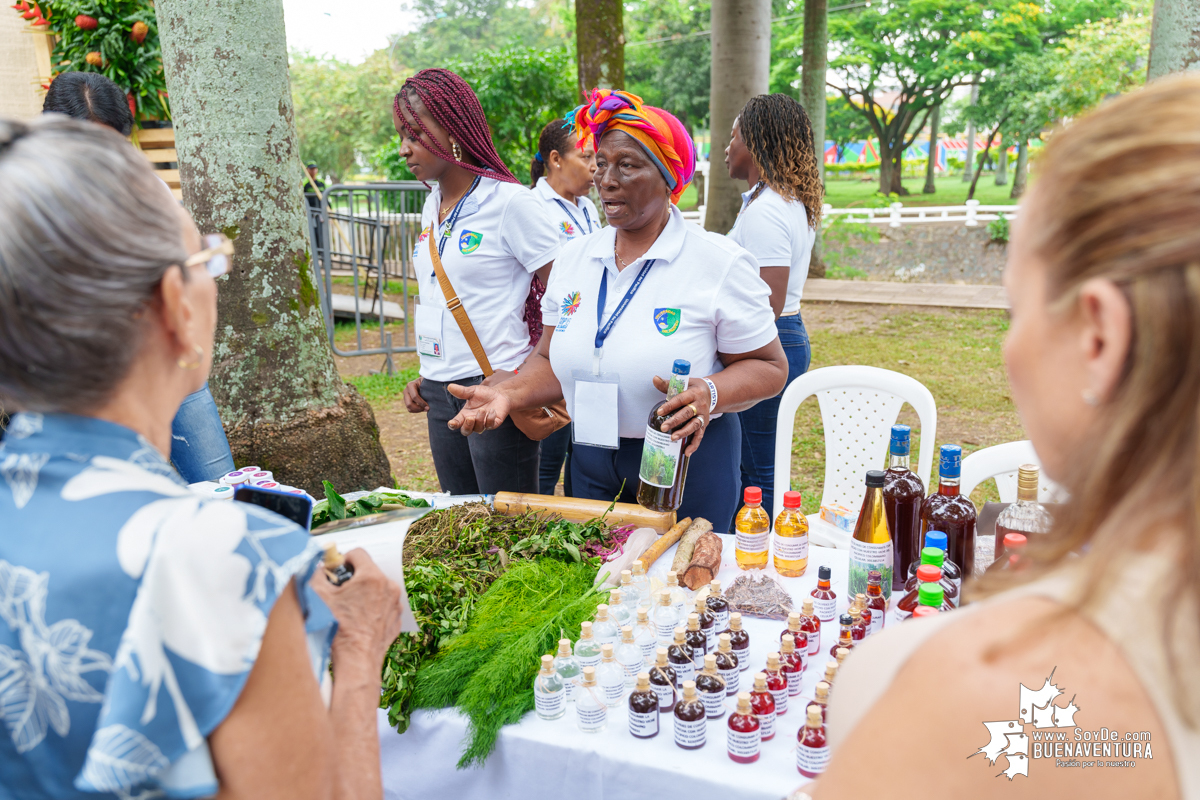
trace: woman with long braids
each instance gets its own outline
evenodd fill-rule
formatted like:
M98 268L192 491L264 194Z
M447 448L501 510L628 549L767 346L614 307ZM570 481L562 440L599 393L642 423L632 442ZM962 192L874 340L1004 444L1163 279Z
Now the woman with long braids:
M577 138L572 127L564 119L554 119L540 133L537 152L531 163L532 188L556 226L562 244L601 228L598 212L588 195L596 170L595 150L590 146L577 147ZM542 441L539 474L539 492L544 495L553 495L562 472L565 494L572 497L572 483L570 474L571 428L567 425ZM535 345L541 334L540 312L537 329L534 333Z
M431 451L441 487L452 494L493 493L499 491L537 492L539 443L529 438L510 420L480 436L464 437L446 425L461 410L467 388L484 383L484 368L454 316L433 261L435 252L454 293L468 317L487 361L496 373L487 379L489 386L511 377L532 350L524 309L534 274L545 282L561 245L541 202L512 175L496 152L482 108L471 87L460 77L444 69L425 69L407 80L393 101L394 126L402 137L400 153L417 180L437 181L422 211L422 230L414 251L414 265L419 281L419 300L414 317L421 376L408 384L403 395L411 413L427 412Z
M809 340L800 312L803 289L822 209L823 193L810 121L802 105L786 94L773 94L751 97L734 123L731 139L724 156L731 179L748 181L741 211L728 238L750 251L758 260L760 277L771 287L771 305L788 366L787 385L808 370L811 354ZM741 472L742 486L761 486L764 506L770 513L773 507L775 433L781 392L740 413L742 439Z

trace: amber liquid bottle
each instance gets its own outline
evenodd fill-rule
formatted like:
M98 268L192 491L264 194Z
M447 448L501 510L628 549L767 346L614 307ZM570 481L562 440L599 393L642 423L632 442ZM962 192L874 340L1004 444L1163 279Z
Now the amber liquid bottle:
M948 559L961 567L964 580L973 576L975 547L976 508L969 498L961 496L959 491L962 451L958 445L943 445L941 448L938 491L925 499L922 509L922 546L924 546L924 536L927 531L936 530L944 532L948 540Z
M925 495L924 483L910 468L910 427L906 425L894 425L891 430L889 465L885 473L883 495L888 526L893 542L893 561L892 590L900 591L908 572L908 567L918 556L921 527L921 510Z
M668 417L658 414L665 402L656 404L649 414L639 471L638 503L644 507L657 512L668 512L678 510L682 500L688 465L690 457L684 454L691 441L690 435L673 442L670 433L664 433L661 428ZM681 359L674 362L666 400L670 400L686 389L690 371L690 362Z
M850 547L849 570L849 596L866 593L869 571L879 570L883 578L883 588L885 599L890 598L892 584L893 544L887 522L883 492L885 472L872 470L866 473L866 490Z

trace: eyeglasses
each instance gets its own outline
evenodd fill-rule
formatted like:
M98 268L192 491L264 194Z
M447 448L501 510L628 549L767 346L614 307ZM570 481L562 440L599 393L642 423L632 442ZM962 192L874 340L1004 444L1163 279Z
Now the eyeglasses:
M215 279L227 274L232 266L230 257L234 251L233 242L223 234L206 234L201 238L205 248L189 257L184 263L184 267L188 267L203 264L209 275Z

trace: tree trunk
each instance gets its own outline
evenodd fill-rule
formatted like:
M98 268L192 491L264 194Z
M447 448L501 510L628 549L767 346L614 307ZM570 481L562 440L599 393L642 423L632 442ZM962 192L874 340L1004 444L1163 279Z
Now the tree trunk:
M1025 191L1027 182L1028 142L1023 140L1019 144L1017 158L1014 168L1014 172L1013 185L1010 194L1010 199L1018 199L1022 197Z
M575 11L579 90L585 101L592 88L625 89L624 58L623 8L621 0L575 0Z
M967 129L967 138L965 154L966 161L962 179L963 182L971 182L975 166L974 161L974 151L976 135L976 130L973 122L969 122ZM972 81L971 96L971 105L974 105L978 99L978 80Z
M973 199L981 173L986 165L990 151L990 147L996 136L1000 126L999 126L990 133L985 144L985 148L980 159L969 188L967 200Z
M804 27L801 84L801 100L811 123L816 158L822 183L825 177L824 150L826 123L826 80L828 35L827 0L804 0ZM818 229L810 260L809 276L825 277L825 266L821 255L822 243L821 231Z
M1156 0L1153 11L1150 50L1147 74L1147 80L1153 80L1173 73L1200 70L1200 0Z
M921 193L928 194L936 193L935 175L937 159L938 130L940 114L940 105L933 108L930 118L930 141L927 160L925 183Z
M390 469L369 404L339 378L327 340L311 272L306 221L300 183L302 172L294 124L281 0L258 0L237 4L217 4L207 0L159 0L156 6L167 85L171 98L183 200L202 232L222 231L234 240L233 270L220 286L211 383L237 464L256 464L274 472L277 479L322 497L323 478L344 492L390 484Z
M1002 137L997 156L995 175L995 186L1004 186L1008 184L1007 165L1008 162L1005 141Z
M749 98L769 91L771 0L713 0L711 14L712 41L710 107L711 147L706 210L704 228L723 234L732 227L740 207L742 186L730 178L721 161L730 139L732 124Z

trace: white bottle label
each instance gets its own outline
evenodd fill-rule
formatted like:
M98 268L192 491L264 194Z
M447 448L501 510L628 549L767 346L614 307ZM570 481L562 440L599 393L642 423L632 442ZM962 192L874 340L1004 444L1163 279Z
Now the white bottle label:
M749 732L737 731L727 726L727 747L730 755L742 758L752 758L759 755L761 750L761 738L762 734L761 723L759 728Z
M776 708L776 715L779 716L786 714L788 707L788 697L789 695L788 688L780 689L770 689L771 693L775 700Z
M541 716L554 716L558 714L562 711L564 702L566 697L566 690L548 693L535 690L535 709L537 714Z
M770 714L761 715L755 715L760 723L760 732L762 740L767 740L774 736L775 730L775 722L776 714L773 710Z
M715 620L713 626L705 630L706 636L706 653L711 653L715 652L717 641L717 632L715 622Z
M606 704L611 707L616 706L621 700L623 696L625 687L623 679L614 683L610 683L602 685L603 694Z
M594 699L588 698L587 702L582 700L576 704L579 727L585 731L596 731L604 727L606 721L607 707L602 703L597 705Z
M830 756L828 747L811 747L800 744L797 748L797 767L800 772L807 777L814 777L823 773L829 762Z
M706 729L707 719L703 718L692 721L681 720L678 716L674 716L674 735L675 743L681 747L694 748L702 747L706 740Z
M704 691L699 693L705 708L707 717L711 719L723 716L725 712L724 704L725 698L725 693L721 691L715 692L710 692Z
M652 688L658 696L660 710L666 709L672 706L675 696L675 691L673 686L654 683L650 683Z
M704 664L704 659L706 652L700 648L693 647L693 665L697 672L703 670Z
M680 458L683 440L671 441L671 434L662 432L647 425L639 471L640 481L661 488L669 488L674 484L676 468Z
M836 597L830 598L818 598L814 597L814 612L820 621L825 622L831 621L835 618L836 612Z
M676 683L676 688L681 690L684 681L694 680L696 672L695 662L689 661L682 664L671 662L671 666L675 669L677 678Z
M677 620L673 619L667 622L656 622L656 647L669 646L674 640L674 631L677 626Z
M654 637L638 643L642 653L645 662L652 662L656 656L657 641Z
M740 680L740 670L736 667L729 669L718 669L719 676L726 682L726 695L733 695L738 692Z
M646 713L629 710L629 732L636 737L647 738L657 735L659 731L659 721L660 715L657 710Z
M596 642L602 647L606 644L613 645L614 651L620 639L620 634L613 634L615 635L598 636L594 637Z
M785 536L775 533L774 538L775 558L779 560L788 561L802 560L808 558L809 538L807 534L799 536Z
M583 668L589 667L597 668L601 662L602 658L602 654L598 652L594 655L582 655L576 654L576 659L580 662L581 672Z
M565 700L570 703L577 698L580 688L581 676L576 676L564 679L565 689Z
M865 594L867 590L868 572L876 569L881 572L884 596L889 597L892 580L893 560L893 546L891 541L883 543L865 543L853 538L850 543L850 557L848 590L851 597L859 593Z
M807 631L808 639L808 647L807 652L810 657L818 655L820 648L820 632L819 625L820 621L818 616L818 630L814 632L812 631Z
M883 609L871 608L872 615L868 633L875 634L883 629L886 613Z
M754 554L767 552L769 545L769 539L770 535L769 531L760 533L748 533L740 531L736 533L736 549L744 553Z
M712 611L715 620L714 625L714 630L717 636L721 633L729 631L730 613L727 606L726 609L721 611Z
M643 658L639 658L633 661L621 661L620 663L627 678L632 678L636 679L637 674L642 671L644 663ZM637 652L641 653L644 652L640 650Z
M794 697L799 696L801 691L802 675L798 672L787 672L788 680L788 692L789 696Z
M747 642L745 646L740 648L736 647L731 648L732 652L737 658L739 666L739 671L746 671L749 667L749 646Z

